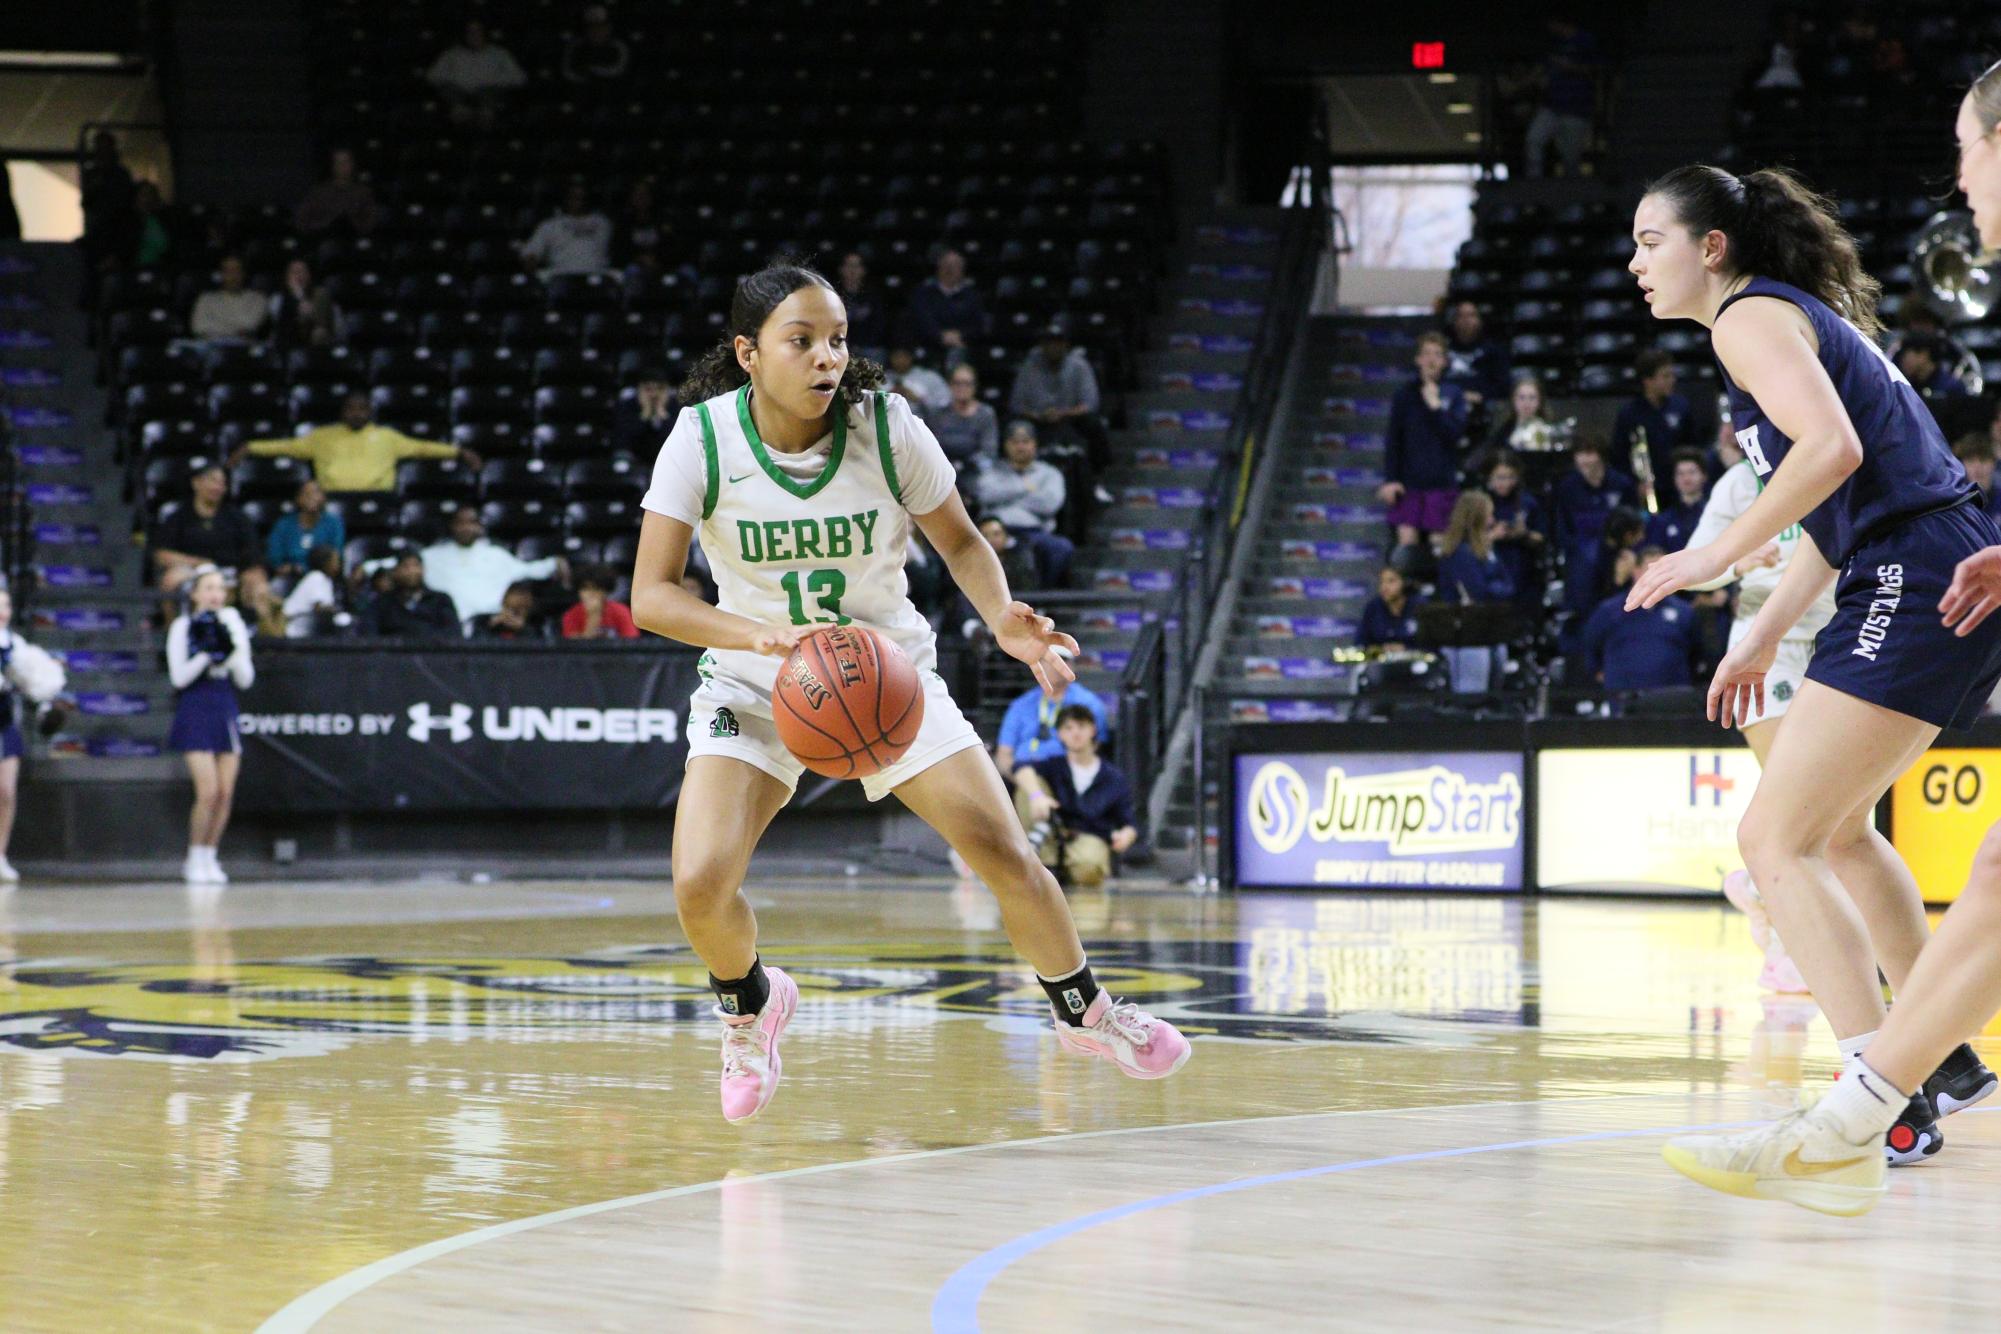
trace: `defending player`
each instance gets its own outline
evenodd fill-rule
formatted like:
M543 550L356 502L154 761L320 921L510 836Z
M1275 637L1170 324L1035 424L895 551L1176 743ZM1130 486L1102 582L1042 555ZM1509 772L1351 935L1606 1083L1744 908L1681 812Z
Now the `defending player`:
M1877 288L1828 204L1783 170L1737 176L1710 166L1689 166L1650 186L1635 215L1633 270L1657 318L1694 318L1709 327L1729 395L1734 432L1764 490L1715 541L1664 557L1637 579L1627 606L1651 606L1675 590L1708 582L1797 523L1803 531L1787 570L1743 636L1719 663L1709 694L1709 715L1728 726L1756 716L1785 634L1836 577L1836 607L1775 738L1739 834L1740 850L1782 937L1851 1065L1869 1045L1885 1014L1877 967L1900 989L1929 935L1920 892L1907 867L1870 821L1878 799L1946 726L1970 723L2001 676L2001 627L1957 639L1929 617L1960 559L2001 539L1921 398L1875 345ZM1886 1152L1900 1163L1931 1155L1942 1143L1934 1118L1992 1093L1993 1078L1964 1047L1907 1102Z
M1855 1214L1869 1209L1885 1190L1882 1145L1908 1095L1930 1087L1928 1073L1969 1033L1978 1031L2001 1006L2001 827L1990 830L1977 854L1968 884L1906 978L1881 1032L1824 1098L1774 1124L1733 1136L1695 1136L1674 1141L1664 1150L1671 1165L1703 1184L1736 1195L1783 1200L1828 1213ZM1889 537L1900 544L1905 588L1897 606L1885 615L1888 624L1876 656L1919 677L1943 699L1963 701L1969 712L1992 691L1994 642L2001 623L1989 617L2001 604L2001 553L1989 521L1978 551L1963 554L1942 597L1935 590L1939 561L1974 532L1953 532L1922 518ZM2001 63L1980 75L1960 106L1955 131L1959 147L1959 185L1969 198L1983 245L1992 249L2001 241ZM1951 529L1961 528L1966 514L1985 519L1979 508L1953 510ZM1938 668L1910 658L1912 648L1943 660ZM1774 753L1786 749L1795 734L1790 723ZM1943 614L1938 622L1929 613L1935 604Z
M804 770L776 736L769 697L782 660L815 624L856 621L897 641L919 671L925 693L923 727L905 758L862 781L871 801L892 793L940 833L996 894L1010 939L1036 969L1066 1048L1108 1058L1125 1074L1152 1079L1173 1073L1189 1056L1188 1042L1172 1026L1102 992L1092 977L1063 894L1031 849L997 770L934 670L935 644L929 625L908 600L903 561L912 523L921 530L1004 648L1053 693L1073 676L1059 649L1075 653L1076 642L1010 594L999 562L964 510L951 465L932 435L899 396L880 392L881 368L850 356L844 307L829 282L803 265L777 264L740 281L731 304L730 339L702 360L683 389L684 409L662 447L647 496L631 606L641 628L705 648L688 718L689 758L674 828L673 877L680 924L710 972L723 1028L721 1101L727 1120L747 1120L770 1102L780 1078L778 1041L797 1004L798 988L781 970L758 961L756 921L741 886L753 848ZM714 608L680 586L690 544L698 531L720 591Z

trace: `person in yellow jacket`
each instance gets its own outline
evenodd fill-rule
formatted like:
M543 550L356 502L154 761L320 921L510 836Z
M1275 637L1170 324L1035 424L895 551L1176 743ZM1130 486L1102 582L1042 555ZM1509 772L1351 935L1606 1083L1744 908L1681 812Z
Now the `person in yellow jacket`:
M388 491L395 487L396 464L408 458L457 458L473 469L482 465L479 456L470 450L447 444L422 441L373 422L370 398L365 392L353 392L344 399L340 422L318 428L300 437L249 442L229 457L232 468L246 455L307 458L313 461L318 482L327 492Z

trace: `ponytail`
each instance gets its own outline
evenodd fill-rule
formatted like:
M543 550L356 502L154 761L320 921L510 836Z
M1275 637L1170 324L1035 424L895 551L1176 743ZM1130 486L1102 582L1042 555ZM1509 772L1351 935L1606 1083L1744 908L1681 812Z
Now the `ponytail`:
M1725 262L1730 272L1780 281L1814 295L1872 339L1884 332L1877 308L1882 286L1864 270L1857 246L1841 224L1833 204L1786 168L1767 168L1738 177L1716 166L1692 165L1671 171L1651 184L1645 193L1667 199L1681 222L1697 237L1719 230L1727 237Z
M737 357L734 340L742 336L754 344L766 320L782 301L801 289L816 285L834 293L836 289L816 270L797 258L780 256L762 269L739 280L733 293L727 335L696 361L680 389L681 402L692 405L736 390L750 379ZM868 359L851 355L836 395L849 409L859 406L867 394L887 382L883 367Z

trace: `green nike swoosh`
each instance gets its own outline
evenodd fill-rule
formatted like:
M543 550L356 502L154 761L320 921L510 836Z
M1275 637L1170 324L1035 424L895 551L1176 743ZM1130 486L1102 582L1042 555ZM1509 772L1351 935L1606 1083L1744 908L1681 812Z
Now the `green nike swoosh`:
M755 475L754 471L751 473L747 473L740 476L732 476L727 479L732 484L743 481Z

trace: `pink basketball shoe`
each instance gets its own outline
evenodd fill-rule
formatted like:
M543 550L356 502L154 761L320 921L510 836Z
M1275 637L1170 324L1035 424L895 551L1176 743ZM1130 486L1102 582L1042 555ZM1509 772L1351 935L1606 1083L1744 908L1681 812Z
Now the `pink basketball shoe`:
M778 1087L781 1070L778 1041L797 1008L799 996L797 985L781 970L766 966L770 992L765 1005L757 1014L740 1018L716 1010L723 1021L721 1099L725 1120L738 1123L754 1117L770 1102Z
M1109 993L1101 991L1084 1014L1082 1025L1071 1025L1051 1010L1058 1041L1073 1052L1105 1058L1130 1078L1161 1079L1178 1071L1191 1055L1190 1042L1170 1024L1145 1013L1132 1003L1114 1003Z

